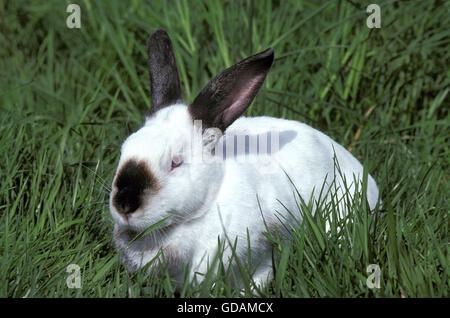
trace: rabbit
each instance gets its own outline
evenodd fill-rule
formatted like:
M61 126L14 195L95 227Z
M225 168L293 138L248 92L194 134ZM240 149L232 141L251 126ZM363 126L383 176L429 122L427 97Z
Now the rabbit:
M298 193L307 203L310 198L317 201L323 185L330 195L344 195L344 181L352 192L363 179L363 168L360 162L342 146L323 133L298 121L267 117L243 117L269 72L274 59L274 50L270 48L249 57L222 71L203 88L191 104L185 104L182 99L180 82L172 44L166 31L159 29L151 34L148 41L148 64L150 77L152 106L145 115L145 124L124 141L116 173L113 178L109 204L114 223L113 238L122 261L130 271L135 271L150 263L149 270L164 262L171 276L178 281L183 281L186 267L190 278L202 281L203 274L210 270L219 247L218 242L223 242L222 259L229 260L234 255L243 263L252 265L254 286L265 286L273 277L272 250L267 234L278 231L289 236L283 222L301 221L301 216L292 212L298 211ZM378 199L378 187L372 176L368 175L366 196L371 209L375 209ZM136 239L136 235L156 224L160 225L152 231ZM347 207L343 203L342 209L344 215ZM336 173L336 161L340 172Z

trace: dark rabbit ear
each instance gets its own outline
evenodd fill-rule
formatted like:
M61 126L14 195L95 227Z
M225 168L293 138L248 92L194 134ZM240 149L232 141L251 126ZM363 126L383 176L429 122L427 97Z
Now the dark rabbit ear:
M202 90L189 107L189 110L194 120L202 120L202 128L209 128L213 127L218 128L223 131L245 112L253 100L262 85L273 62L274 56L274 50L271 48L247 58L225 70L218 75Z
M152 107L146 115L149 116L163 107L180 102L181 102L181 87L176 62L171 41L166 31L159 29L151 34L148 40L148 63L151 86Z

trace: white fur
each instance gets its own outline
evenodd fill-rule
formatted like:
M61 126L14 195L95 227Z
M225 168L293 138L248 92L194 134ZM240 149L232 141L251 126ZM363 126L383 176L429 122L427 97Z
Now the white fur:
M216 163L207 163L201 160L187 161L173 171L169 171L173 153L181 144L198 143L192 138L193 124L186 105L178 104L160 110L147 120L144 126L123 143L119 167L127 160L132 158L145 161L162 185L159 191L147 194L144 204L125 221L111 203L111 213L116 223L114 231L117 248L123 250L123 260L130 269L135 270L152 260L162 248L167 258L170 273L182 282L184 265L190 266L191 279L195 272L206 273L209 263L216 253L218 240L234 243L238 238L236 253L243 262L247 261L248 247L247 232L250 236L252 264L260 264L253 278L257 284L264 284L272 275L272 260L271 247L264 235L266 228L263 221L271 227L279 225L280 214L288 220L299 217L294 186L305 201L309 200L313 192L316 200L326 178L326 191L334 179L336 183L332 186L331 193L336 189L339 196L343 194L343 179L335 173L334 155L336 155L341 171L347 182L354 189L354 179L361 181L363 169L359 161L344 148L324 134L304 124L294 121L267 117L239 118L226 131L226 138L235 135L262 134L272 131L278 132L280 137L280 149L271 155L273 166L267 172L257 158L251 163L236 155ZM136 234L168 216L172 216L160 229L128 246L129 241ZM367 193L369 205L373 209L378 201L378 188L373 178L369 175ZM231 249L226 247L224 257L230 256ZM199 157L201 153L193 152L194 159ZM283 226L277 228L283 232ZM342 204L341 210L346 211ZM286 208L294 214L289 214Z

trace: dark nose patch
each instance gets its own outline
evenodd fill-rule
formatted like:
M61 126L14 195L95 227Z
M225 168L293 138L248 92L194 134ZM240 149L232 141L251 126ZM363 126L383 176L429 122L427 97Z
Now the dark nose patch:
M113 203L118 212L124 214L129 214L134 212L141 206L143 198L143 194L145 190L152 190L156 191L159 187L158 182L145 162L132 159L124 163L117 174L114 185L117 189L117 191L113 199Z

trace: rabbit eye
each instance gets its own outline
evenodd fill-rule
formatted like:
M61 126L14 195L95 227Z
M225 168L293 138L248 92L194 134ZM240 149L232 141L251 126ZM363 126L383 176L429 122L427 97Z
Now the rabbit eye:
M180 157L182 156L174 156L172 159L171 168L172 170L180 166L183 162L182 158Z

